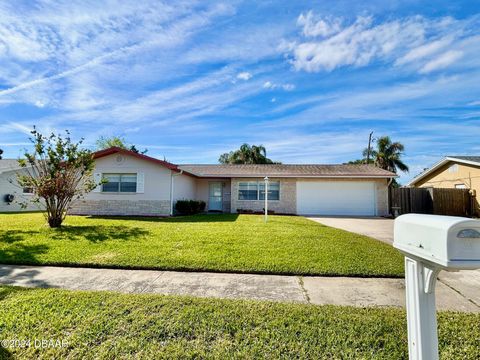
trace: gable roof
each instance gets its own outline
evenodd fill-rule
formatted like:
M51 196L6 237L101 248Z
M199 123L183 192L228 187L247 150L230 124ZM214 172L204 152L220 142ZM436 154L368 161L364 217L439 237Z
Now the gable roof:
M442 159L431 167L427 169L412 179L406 186L411 186L415 184L443 166L450 162L452 162L480 167L480 156L447 156Z
M201 165L187 164L185 165L179 165L179 168L200 177L262 177L266 176L275 177L347 177L370 178L392 178L397 176L396 174L379 168L372 165L360 165L346 164L342 165L298 164L258 164L226 165L222 164L218 165Z
M169 169L177 172L181 171L178 166L169 162L161 160L142 154L129 150L117 147L111 147L106 149L97 151L93 153L94 160L103 157L117 153L131 156L157 164L165 167Z

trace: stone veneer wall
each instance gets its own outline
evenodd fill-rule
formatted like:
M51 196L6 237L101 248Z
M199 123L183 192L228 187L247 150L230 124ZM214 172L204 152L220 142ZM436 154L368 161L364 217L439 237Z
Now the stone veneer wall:
M280 200L268 200L268 208L276 213L287 214L296 214L296 179L292 178L293 179L285 178L281 179L271 178L270 181L280 181ZM262 200L238 200L238 192L239 182L252 181L263 181L263 178L233 178L231 182L231 212L236 213L238 209L246 209L256 211L263 211L265 202Z
M166 200L77 200L69 212L70 214L83 215L110 215L133 216L162 216L169 215L170 211L170 201Z

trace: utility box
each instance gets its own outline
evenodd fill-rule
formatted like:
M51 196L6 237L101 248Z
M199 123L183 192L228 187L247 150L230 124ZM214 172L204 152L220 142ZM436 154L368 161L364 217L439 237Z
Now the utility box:
M447 270L474 269L480 268L480 221L466 218L458 217L442 216L418 214L407 214L399 217L395 220L394 229L394 247L398 249L408 256L417 258L436 265L440 265L442 269Z

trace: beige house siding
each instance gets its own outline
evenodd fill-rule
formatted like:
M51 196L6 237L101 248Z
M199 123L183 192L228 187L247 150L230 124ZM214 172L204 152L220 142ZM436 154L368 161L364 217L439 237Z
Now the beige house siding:
M270 181L280 181L280 191L279 200L269 200L268 205L269 209L276 213L289 214L296 214L296 178L271 178ZM235 213L242 209L246 209L256 211L263 211L265 203L264 200L238 200L238 190L240 182L251 181L263 181L263 178L233 178L231 185L231 212Z
M480 167L478 167L471 165L450 162L418 181L412 186L417 187L424 187L447 188L455 188L455 185L463 184L469 189L475 190L475 194L480 191ZM456 166L456 172L454 167L450 171L450 167L455 164Z
M32 195L27 194L23 194L23 189L18 185L17 180L17 171L9 171L0 174L0 212L7 212L30 211L37 211L41 210L38 204L31 203ZM4 196L10 194L14 195L14 201L10 203L7 203ZM28 206L24 209L20 204L24 203ZM22 172L19 169L18 172Z
M182 174L182 175L173 175L174 189L174 201L181 200L192 200L196 199L196 187L197 187L195 178L191 176Z
M171 170L148 161L131 156L122 154L114 154L97 159L95 163L94 173L144 173L144 193L112 193L92 192L86 195L85 198L74 203L70 213L75 214L112 215L170 215Z

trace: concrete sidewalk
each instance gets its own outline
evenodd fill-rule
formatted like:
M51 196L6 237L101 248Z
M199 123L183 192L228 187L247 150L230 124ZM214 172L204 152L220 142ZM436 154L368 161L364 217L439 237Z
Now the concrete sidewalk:
M405 306L404 281L401 279L329 277L311 277L241 274L186 272L135 270L124 270L34 266L22 266L0 265L0 284L30 287L49 287L76 290L107 290L125 293L146 293L169 294L238 299L249 299L318 304L327 304L361 306ZM437 301L438 309L468 312L480 312L480 307L467 297L441 282L437 282Z
M393 235L394 219L378 218L338 217L316 217L308 217L312 220L325 225L368 236L392 245L393 243ZM438 278L440 282L456 291L476 304L480 306L480 270L465 270L457 272L448 272L444 271L440 272Z

